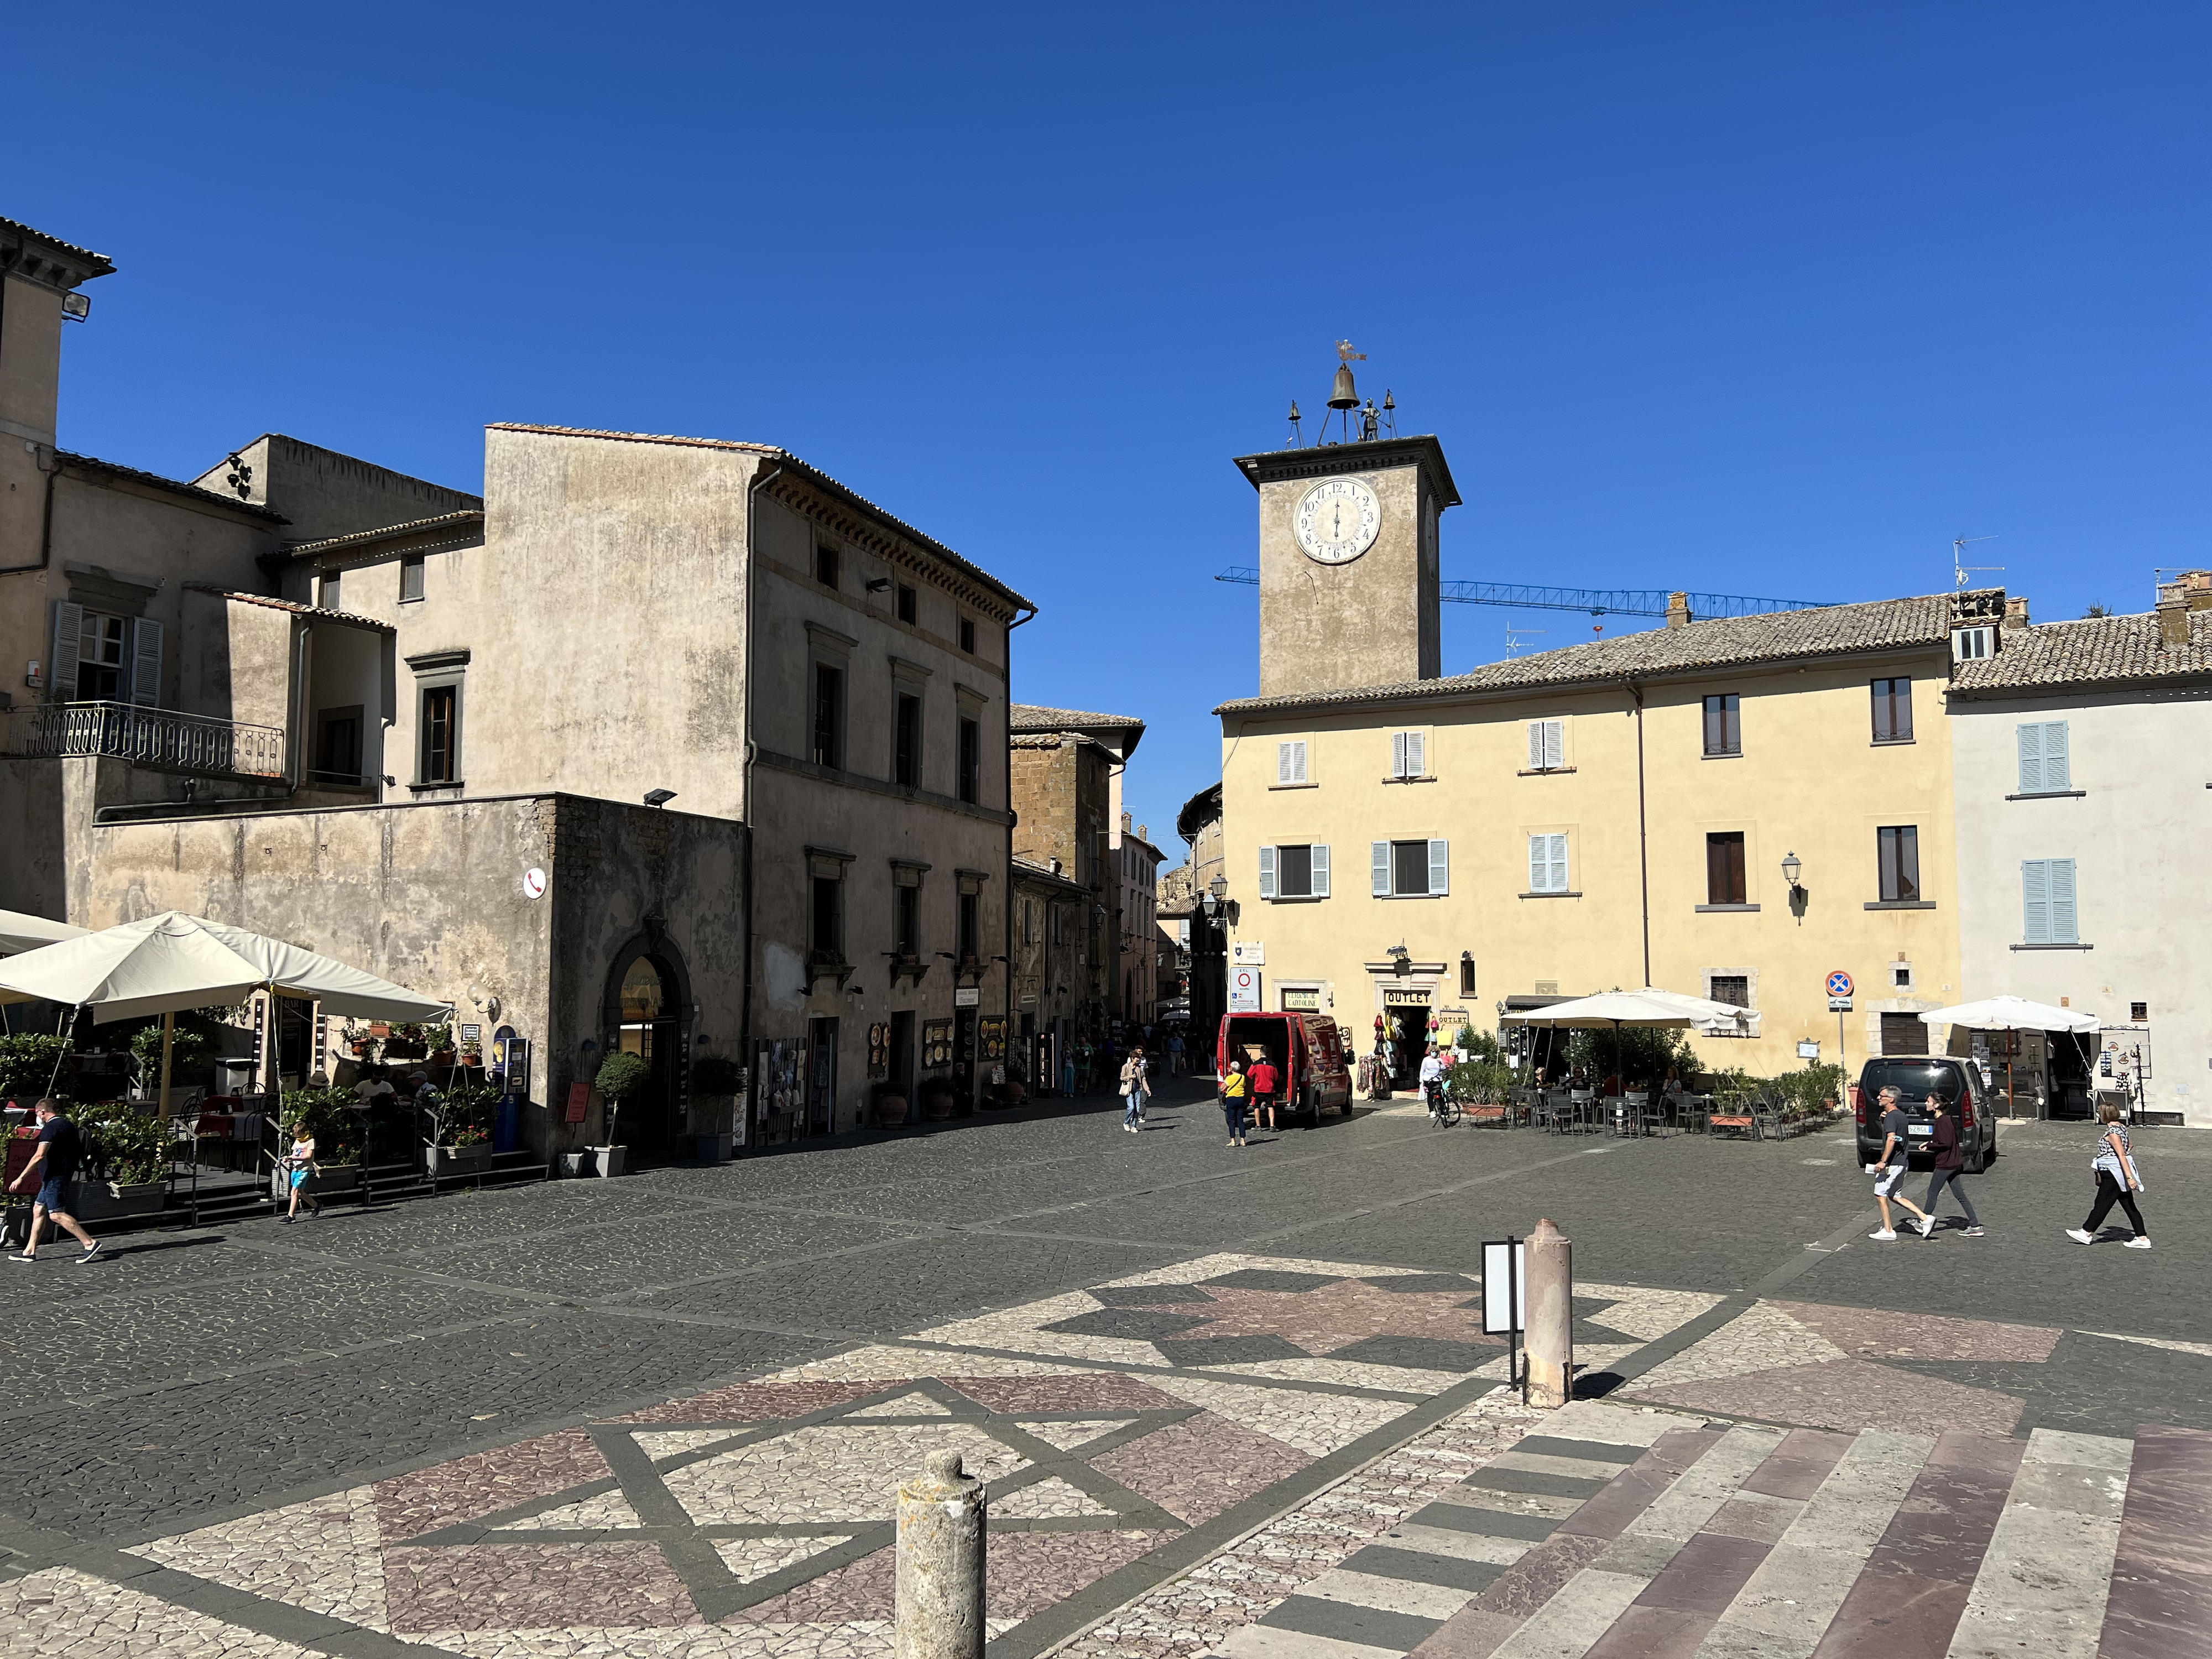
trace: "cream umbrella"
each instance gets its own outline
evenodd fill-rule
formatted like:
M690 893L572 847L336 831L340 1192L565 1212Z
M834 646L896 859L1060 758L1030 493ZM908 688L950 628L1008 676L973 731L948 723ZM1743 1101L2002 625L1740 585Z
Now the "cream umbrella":
M83 936L88 930L41 917L8 910L0 910L0 954L26 953L49 945Z
M1616 1039L1616 1070L1620 1063L1620 1031L1625 1027L1695 1029L1707 1032L1737 1027L1745 1011L1735 1006L1647 987L1633 991L1616 990L1510 1014L1506 1018L1530 1024L1614 1030Z
M1926 1024L1960 1025L1973 1030L2015 1031L2027 1029L2078 1035L2098 1032L2102 1023L2095 1015L2069 1008L2053 1007L2007 994L1992 998L1921 1012L1919 1018ZM2008 1118L2014 1115L2011 1054L2008 1042L2006 1060ZM2045 1109L2039 1103L2039 1115Z

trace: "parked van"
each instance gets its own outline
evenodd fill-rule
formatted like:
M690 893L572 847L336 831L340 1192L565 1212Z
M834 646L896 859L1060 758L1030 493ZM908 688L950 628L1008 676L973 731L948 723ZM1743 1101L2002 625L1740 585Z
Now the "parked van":
M1225 1074L1230 1061L1243 1060L1248 1069L1263 1054L1279 1073L1278 1096L1279 1109L1316 1123L1323 1112L1333 1109L1352 1115L1352 1088L1342 1033L1334 1020L1311 1012L1233 1013L1224 1017L1217 1042L1216 1074Z
M1879 1094L1884 1088L1895 1087L1909 1123L1907 1140L1910 1153L1923 1153L1932 1145L1933 1119L1925 1101L1934 1092L1958 1118L1960 1144L1968 1173L1981 1173L1997 1155L1996 1120L1978 1068L1970 1060L1946 1056L1898 1055L1868 1060L1850 1094L1855 1116L1858 1158L1862 1166L1878 1161L1884 1142Z

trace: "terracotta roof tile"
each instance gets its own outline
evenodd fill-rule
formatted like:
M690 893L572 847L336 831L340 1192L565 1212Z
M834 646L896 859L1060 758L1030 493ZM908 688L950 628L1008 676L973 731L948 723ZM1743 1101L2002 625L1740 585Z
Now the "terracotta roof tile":
M315 555L372 544L383 539L407 538L441 527L461 528L473 526L480 530L486 515L482 508L469 508L430 517L290 545L288 550L295 556Z
M2039 623L2005 630L1997 652L1990 658L1960 664L1952 681L1952 696L1969 699L2070 686L2118 685L2212 676L2212 610L2189 612L2190 636L2186 645L2161 647L2156 612Z
M1090 727L1132 727L1142 729L1146 723L1139 718L1115 714L1014 703L1009 707L1009 724L1012 730L1079 730Z
M1217 708L1218 715L1447 699L1474 694L1613 683L1626 678L1658 677L1771 662L1947 644L1954 600L1988 601L1992 594L1933 595L1694 622L1680 628L1654 629L1491 664L1466 674L1421 681L1231 701Z
M56 451L66 469L80 469L126 478L173 493L191 497L203 503L213 503L279 525L290 520L271 508L214 490L111 461L66 451Z
M398 631L393 624L359 614L301 604L267 595L222 589L213 584L188 582L182 585L188 590L299 615L393 634Z

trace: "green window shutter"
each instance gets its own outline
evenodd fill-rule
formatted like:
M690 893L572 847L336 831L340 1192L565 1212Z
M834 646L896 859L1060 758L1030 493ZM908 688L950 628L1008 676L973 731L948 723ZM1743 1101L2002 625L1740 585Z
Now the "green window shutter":
M1277 854L1275 847L1268 845L1259 848L1259 875L1261 896L1265 900L1276 897L1277 877Z
M1328 845L1317 843L1310 848L1312 895L1316 897L1330 896L1329 851Z
M2048 860L2048 885L2051 943L2080 943L2075 898L2075 862L2072 860Z
M1372 854L1372 892L1374 896L1389 896L1391 892L1390 843L1385 840L1371 842Z
M2024 943L2033 945L2051 943L2049 896L2049 860L2025 860L2022 865L2022 886L2024 907Z
M1448 840L1431 839L1428 842L1428 891L1432 895L1448 895L1449 889Z

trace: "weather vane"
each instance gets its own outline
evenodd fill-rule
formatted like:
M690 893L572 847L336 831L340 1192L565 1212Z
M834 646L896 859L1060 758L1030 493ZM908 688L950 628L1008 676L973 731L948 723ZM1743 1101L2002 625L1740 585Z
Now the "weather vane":
M1347 363L1355 361L1365 361L1368 354L1355 351L1348 338L1336 343L1336 349L1341 362Z

